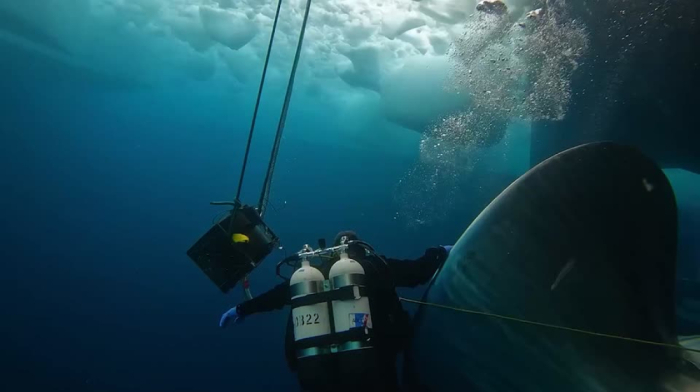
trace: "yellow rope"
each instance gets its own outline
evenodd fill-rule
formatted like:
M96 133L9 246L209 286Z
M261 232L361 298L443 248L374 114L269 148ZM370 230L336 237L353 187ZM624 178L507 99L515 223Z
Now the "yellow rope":
M684 336L686 337L679 338L679 342L684 343L682 344L687 344L700 341L700 336Z
M589 335L633 342L643 344L659 346L681 350L692 352L700 353L700 349L695 349L684 347L680 345L650 341L602 333L567 327L544 323L486 312L464 309L455 307L399 297L401 301L451 310L459 312L484 316L526 324L578 333Z

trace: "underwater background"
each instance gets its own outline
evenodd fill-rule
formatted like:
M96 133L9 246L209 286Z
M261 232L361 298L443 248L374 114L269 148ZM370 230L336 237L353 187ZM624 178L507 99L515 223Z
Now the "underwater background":
M208 205L210 201L231 199L235 192L276 3L264 1L196 0L26 0L0 3L0 261L0 301L3 311L0 389L7 391L150 391L297 390L297 382L284 363L283 344L287 311L256 315L227 329L218 328L219 315L243 299L240 288L224 296L184 253L224 209ZM564 122L569 107L579 94L576 73L596 44L592 31L564 1L508 1L508 21L495 11L480 16L474 0L372 1L318 0L313 4L265 221L283 242L251 276L252 293L260 293L281 281L274 274L275 263L285 255L345 229L354 230L382 254L398 258L419 257L427 247L454 243L485 206L536 162L533 129L543 122ZM284 1L241 199L252 205L258 199L282 105L305 1ZM699 280L700 184L696 129L686 130L673 144L638 143L652 157L684 157L663 166L673 186L679 209L678 279ZM661 1L641 11L622 1L657 29L678 22L682 31L697 32L697 6L673 11L675 5ZM547 32L531 32L529 12L545 5L551 18ZM700 332L693 321L678 324L687 336ZM672 128L652 130L661 139L672 139ZM420 298L425 288L400 291L407 297ZM623 85L622 77L599 85ZM678 312L692 319L695 313L685 308ZM602 134L587 137L588 141L610 138ZM697 108L696 95L686 98ZM674 11L687 15L681 23Z

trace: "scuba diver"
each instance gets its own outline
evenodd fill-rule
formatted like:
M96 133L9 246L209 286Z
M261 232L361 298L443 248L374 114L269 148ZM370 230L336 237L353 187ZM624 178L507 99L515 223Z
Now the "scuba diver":
M235 323L252 314L280 309L288 304L292 306L286 332L285 350L288 367L297 374L302 391L399 391L395 362L398 355L409 342L411 330L409 315L402 307L395 287L415 287L428 282L447 258L452 246L441 246L427 249L423 256L415 260L401 260L385 258L377 254L352 231L342 231L336 236L332 253L316 269L303 257L301 266L289 280L254 298L241 303L224 313L220 320L220 327L224 327L230 322ZM331 285L336 289L330 291L322 289L312 295L302 295L317 283ZM341 280L345 283L345 293Z
M187 255L221 292L226 293L241 282L248 300L227 311L219 321L222 328L230 321L236 322L251 314L279 309L287 305L291 306L285 345L288 364L297 374L302 389L309 391L398 391L398 383L395 364L399 352L407 346L411 332L408 314L403 310L395 287L414 287L429 281L447 258L451 245L428 249L418 260L393 260L377 255L367 243L360 241L354 232L340 232L330 249L319 240L319 249L313 250L307 244L300 252L277 263L277 274L283 264L295 267L295 272L289 279L256 298L250 294L248 276L279 244L279 239L263 220L271 196L271 186L292 92L311 4L307 0L293 64L261 193L256 207L242 203L240 198L262 93L282 2L278 2L246 146L235 198L231 201L210 202L214 205L225 205L233 207L226 215L216 221L205 234L187 250ZM324 260L319 270L310 264L309 258Z

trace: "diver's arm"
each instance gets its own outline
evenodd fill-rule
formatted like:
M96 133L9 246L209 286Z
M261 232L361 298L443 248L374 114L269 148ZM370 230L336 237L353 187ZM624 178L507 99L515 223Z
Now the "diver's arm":
M404 260L385 258L386 261L393 275L395 287L415 287L419 285L427 283L432 277L440 266L447 258L448 250L443 247L428 248L423 256L415 260Z
M270 290L256 297L242 303L237 306L238 316L245 317L252 314L280 309L286 305L291 304L291 301L289 287L289 282L286 281L279 284Z

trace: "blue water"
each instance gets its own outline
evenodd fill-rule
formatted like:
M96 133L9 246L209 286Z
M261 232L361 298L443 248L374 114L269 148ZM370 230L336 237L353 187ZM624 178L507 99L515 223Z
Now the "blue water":
M60 86L52 88L23 79L2 82L11 94L2 94L3 128L0 158L2 189L2 300L5 316L2 325L5 390L100 391L227 391L234 376L239 386L255 390L292 389L296 384L283 359L283 340L286 312L259 315L224 331L217 327L219 315L242 299L239 289L223 296L184 254L221 210L207 202L233 197L254 97L239 101L194 93L187 87L129 93L104 92L97 89L77 90ZM395 218L395 184L416 157L393 155L380 148L345 148L342 143L321 145L297 139L305 119L292 115L277 167L268 221L290 253L322 237L330 241L338 230L352 228L384 254L404 258L420 256L425 247L448 243L457 238L477 209L457 210L455 218L423 230L409 229ZM264 141L278 113L265 106L261 113L259 142L253 149L242 200L255 204L270 149ZM278 282L273 266L283 253L277 252L252 275L252 291L259 293ZM368 172L366 167L382 167L382 171ZM466 194L462 203L473 203ZM304 103L295 102L292 111Z
M230 199L234 195L255 98L254 83L237 90L213 81L176 80L152 86L101 77L53 63L3 44L0 48L0 167L0 299L1 317L0 391L249 391L296 390L296 381L284 362L283 342L287 311L261 314L224 330L217 328L220 314L242 300L241 289L224 296L184 254L223 209L208 205L209 201ZM259 293L279 282L273 267L281 257L323 237L330 241L339 230L352 229L384 255L399 258L419 257L427 247L453 243L486 205L529 166L529 135L522 123L512 126L504 140L483 152L473 169L457 180L435 182L431 176L405 176L422 163L418 148L422 137L415 131L371 122L373 112L357 110L347 124L339 121L332 105L325 106L308 94L295 92L275 173L270 208L265 220L282 240L283 251L275 251L251 277L253 293ZM700 212L697 175L676 169L667 173L675 189L680 211L679 276L698 278ZM283 98L284 78L278 78L265 92L242 198L248 204L257 202ZM290 58L276 58L279 74L287 76ZM400 291L413 299L421 296L424 288ZM296 84L309 86L309 75L302 75ZM363 130L357 133L340 132L340 126Z

